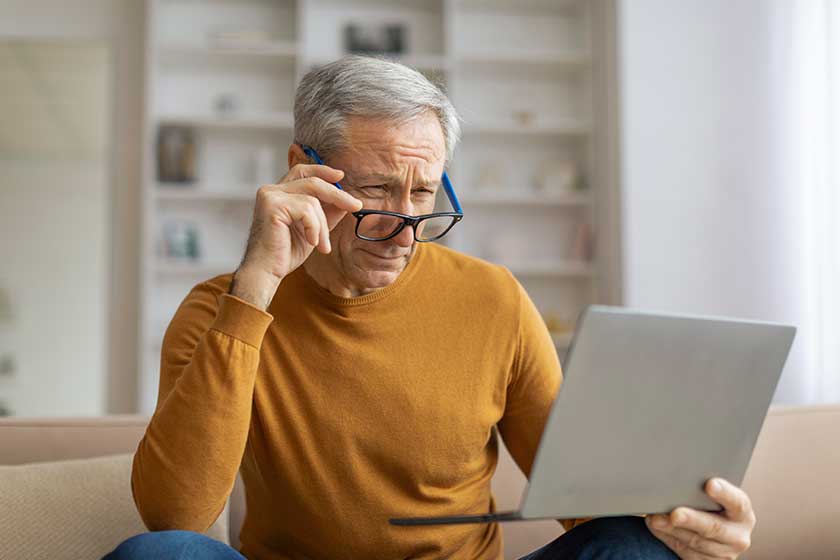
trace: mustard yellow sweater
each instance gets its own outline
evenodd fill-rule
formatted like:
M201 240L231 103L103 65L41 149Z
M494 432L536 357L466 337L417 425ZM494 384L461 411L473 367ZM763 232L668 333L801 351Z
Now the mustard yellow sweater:
M561 369L551 338L535 307L513 276L505 269L434 244L421 244L409 265L393 284L367 296L341 299L317 285L301 267L283 281L266 313L227 293L232 275L223 275L197 285L183 301L166 331L162 352L158 405L133 461L132 488L139 512L150 530L174 529L205 531L221 512L240 468L246 488L247 514L241 534L241 553L250 559L430 558L501 559L502 535L497 524L406 527L389 525L389 517L482 513L495 508L489 485L497 460L496 426L519 466L528 474L546 418L561 381Z

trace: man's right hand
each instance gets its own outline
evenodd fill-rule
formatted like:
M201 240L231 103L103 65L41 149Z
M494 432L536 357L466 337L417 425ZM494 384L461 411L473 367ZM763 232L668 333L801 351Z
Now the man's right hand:
M267 309L281 281L304 262L316 247L324 254L331 252L329 233L348 212L354 212L362 209L362 202L331 184L342 180L344 172L323 165L296 164L277 185L263 185L257 192L253 218L245 254L232 282L230 293L262 309Z

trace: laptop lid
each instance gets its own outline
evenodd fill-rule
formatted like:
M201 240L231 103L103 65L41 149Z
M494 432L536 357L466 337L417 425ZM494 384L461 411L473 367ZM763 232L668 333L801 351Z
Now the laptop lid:
M716 475L740 485L795 334L795 327L754 321L646 313L623 308L591 306L584 310L564 365L564 380L548 419L520 508L523 518L565 518L661 512L683 505L700 509L720 509L703 491L703 483Z

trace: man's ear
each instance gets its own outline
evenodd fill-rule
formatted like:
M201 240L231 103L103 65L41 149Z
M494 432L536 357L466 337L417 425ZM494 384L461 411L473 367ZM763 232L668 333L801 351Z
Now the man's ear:
M288 166L290 170L293 167L298 164L305 164L312 163L307 155L303 151L300 145L296 143L292 143L289 148L288 153Z

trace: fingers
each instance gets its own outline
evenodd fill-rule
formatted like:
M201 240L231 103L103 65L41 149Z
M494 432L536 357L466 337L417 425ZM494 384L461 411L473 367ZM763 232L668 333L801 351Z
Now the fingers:
M331 204L346 212L356 212L362 208L362 202L346 192L337 188L332 184L318 177L312 178L300 178L277 187L282 189L286 192L308 194L317 198L325 203Z
M712 513L685 507L677 508L667 515L650 515L646 517L646 523L652 534L661 540L684 560L699 558L735 558L749 548L751 532L755 524L755 515L749 498L743 490L720 478L713 478L706 483L706 491L712 499L724 507L724 513Z
M669 521L671 525L695 532L708 539L717 541L723 543L731 543L738 540L738 535L734 526L722 515L700 511L685 507L680 507L672 511L669 517Z
M314 196L284 193L277 193L281 196L282 203L275 205L270 211L274 220L298 231L308 244L318 248L322 252L327 252L331 250L329 238L329 231L324 213L320 203Z
M295 164L280 182L283 183L303 178L314 177L320 178L327 182L332 183L340 181L344 175L343 171L325 165L315 164Z
M711 559L718 560L722 557L712 555L689 548L682 540L671 534L654 528L649 528L652 534L674 552L683 560L704 560Z
M703 552L690 548L683 540L670 533L653 528L650 528L650 531L656 538L665 543L667 547L676 552L678 556L684 560L691 558L718 558Z
M320 236L318 248L319 251L325 254L329 253L331 250L330 237L330 230L325 213L320 207L320 204L317 213L320 224Z
M707 539L698 533L670 524L667 516L657 515L655 516L648 516L644 519L650 531L658 538L664 542L673 550L678 553L686 551L691 551L707 555L714 558L726 558L731 556L732 552L731 547L722 543Z
M705 488L708 495L719 504L724 507L726 517L735 521L741 521L746 522L751 525L755 525L755 517L751 502L746 492L722 478L712 478L706 484Z
M329 182L340 180L344 173L326 166L300 164L295 166L278 185L263 185L258 191L255 212L284 224L298 233L298 237L325 254L331 252L330 232L344 216L348 212L354 212L362 209L362 202Z
M311 206L307 204L300 209L300 217L298 221L302 226L305 239L310 245L317 246L319 243L320 233L320 222L317 217ZM293 212L291 209L289 213Z

